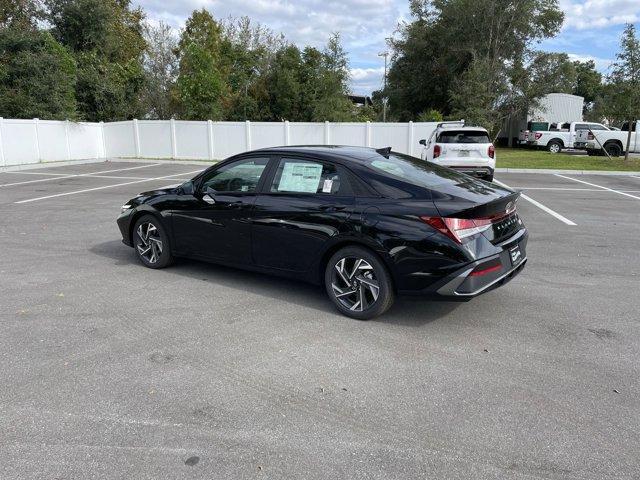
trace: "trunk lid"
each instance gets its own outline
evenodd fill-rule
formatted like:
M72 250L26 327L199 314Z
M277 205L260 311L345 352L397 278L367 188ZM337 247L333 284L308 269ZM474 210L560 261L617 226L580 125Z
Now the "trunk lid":
M465 219L482 219L491 221L491 227L481 233L493 243L498 243L517 233L523 226L517 214L516 206L520 193L504 187L465 176L463 178L444 184L439 185L437 190L432 191L432 199L438 211L442 217Z

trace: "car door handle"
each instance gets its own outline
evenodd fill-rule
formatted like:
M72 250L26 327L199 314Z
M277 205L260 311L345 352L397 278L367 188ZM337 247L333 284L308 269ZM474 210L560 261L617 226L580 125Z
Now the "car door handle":
M235 201L237 202L232 202L227 204L227 208L234 209L240 209L244 207L245 203L242 201Z

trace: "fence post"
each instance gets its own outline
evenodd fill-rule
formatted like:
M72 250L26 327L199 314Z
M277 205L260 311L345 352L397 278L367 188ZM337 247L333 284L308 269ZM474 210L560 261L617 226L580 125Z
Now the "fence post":
M213 127L213 123L211 120L207 120L207 126L208 148L208 152L209 160L214 160L214 144Z
M133 128L134 140L134 144L135 154L136 158L139 158L141 153L140 148L140 142L139 131L138 120L134 118L132 124Z
M170 118L170 135L171 143L172 159L176 159L177 157L176 133L175 126L175 122L174 118Z
M106 159L107 157L107 153L105 136L104 129L104 123L105 122L101 121L99 122L100 126L100 133L102 148L102 156L98 155L98 158L102 158Z
M70 142L69 137L69 119L65 120L65 130L66 150L66 159L67 161L71 160Z
M408 134L407 143L408 141L407 149L407 153L408 155L412 155L414 139L414 128L413 121L409 121L408 126Z
M251 125L250 121L246 120L245 123L245 127L246 147L246 151L251 150L252 141L251 136Z
M367 147L371 147L371 123L370 121L366 121L365 134L365 146Z
M3 167L7 166L6 165L6 162L4 150L3 139L2 133L4 121L4 117L0 117L0 160Z
M34 125L36 144L36 148L37 158L39 163L42 161L40 145L39 138L39 119L34 117L33 122L34 120Z
M288 146L290 145L290 127L289 122L290 121L286 120L284 122L284 129L285 145Z
M325 145L329 145L330 143L330 126L329 121L325 121L324 124L324 141Z

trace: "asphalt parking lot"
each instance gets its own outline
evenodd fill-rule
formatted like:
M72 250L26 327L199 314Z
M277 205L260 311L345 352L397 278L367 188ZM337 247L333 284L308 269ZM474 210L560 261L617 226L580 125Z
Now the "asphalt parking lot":
M383 317L366 323L339 316L320 288L290 281L186 260L162 271L147 270L136 261L133 250L122 245L115 220L122 203L139 192L180 182L204 167L200 165L111 162L0 173L0 479L172 478L374 478L387 479L536 478L607 479L640 478L640 177L626 176L527 174L500 174L495 178L526 193L518 208L530 232L527 268L514 281L467 304L431 303L403 298Z

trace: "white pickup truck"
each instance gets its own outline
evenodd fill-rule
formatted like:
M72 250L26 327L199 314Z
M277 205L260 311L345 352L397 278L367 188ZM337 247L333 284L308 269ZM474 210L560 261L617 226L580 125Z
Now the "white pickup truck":
M558 153L565 148L585 148L587 144L576 141L578 132L583 130L590 131L610 131L607 127L599 123L577 122L561 125L561 129L555 129L547 131L532 131L528 133L527 140L527 145L534 147L543 148L547 149L550 153Z
M595 130L580 132L579 139L585 142L585 147L589 155L595 155L602 154L603 149L612 157L617 157L623 155L626 151L629 128L629 122L623 123L622 130L609 130L605 131L599 130ZM631 123L631 136L629 150L632 154L640 152L640 119Z

